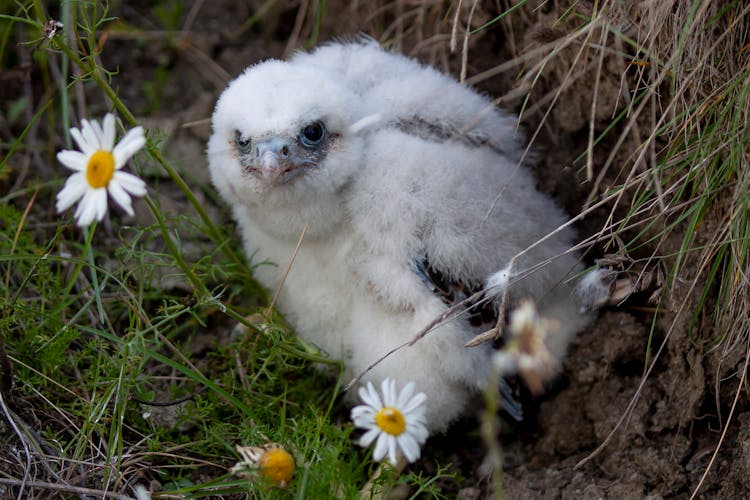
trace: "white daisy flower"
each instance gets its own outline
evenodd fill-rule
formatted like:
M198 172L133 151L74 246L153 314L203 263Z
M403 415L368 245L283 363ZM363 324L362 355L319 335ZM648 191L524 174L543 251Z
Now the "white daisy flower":
M395 466L397 462L399 449L408 462L413 462L419 458L421 445L425 442L428 436L426 425L426 413L425 402L427 398L423 392L414 395L415 385L412 381L398 394L394 380L389 378L382 381L382 400L372 383L368 382L367 387L359 388L359 396L365 404L354 407L351 412L351 418L356 427L367 429L358 442L363 447L369 446L377 439L373 455L374 461L381 461L387 454L390 463Z
M104 118L102 127L97 120L82 120L81 130L71 127L71 134L80 150L63 150L57 153L57 159L65 166L75 171L68 179L57 197L56 208L59 214L81 199L74 215L79 226L89 226L94 220L101 221L107 210L107 192L128 215L133 215L131 196L142 196L146 194L146 184L138 177L120 170L125 164L146 143L143 128L139 126L132 129L115 146L115 117L108 113Z

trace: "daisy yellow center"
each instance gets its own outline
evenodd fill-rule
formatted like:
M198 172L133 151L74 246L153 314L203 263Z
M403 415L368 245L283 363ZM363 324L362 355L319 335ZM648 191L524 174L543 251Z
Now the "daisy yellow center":
M115 170L115 163L114 156L108 151L99 150L92 154L88 161L86 169L86 177L88 184L94 188L101 188L107 186L112 178Z
M284 486L290 481L295 468L293 457L286 451L280 448L272 448L264 453L259 460L259 467L262 475L280 485Z
M404 432L406 427L406 423L403 413L396 408L387 406L378 411L375 416L375 422L378 427L385 432L392 435L397 436Z

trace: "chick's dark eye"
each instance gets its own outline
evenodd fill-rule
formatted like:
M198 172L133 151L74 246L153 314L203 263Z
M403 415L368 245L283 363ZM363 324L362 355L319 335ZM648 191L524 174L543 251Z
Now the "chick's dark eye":
M235 140L238 147L243 154L249 152L252 142L250 138L243 137L239 131L235 131Z
M321 143L325 137L325 125L321 122L318 121L311 123L302 128L300 135L300 139L304 146L309 147L313 147Z

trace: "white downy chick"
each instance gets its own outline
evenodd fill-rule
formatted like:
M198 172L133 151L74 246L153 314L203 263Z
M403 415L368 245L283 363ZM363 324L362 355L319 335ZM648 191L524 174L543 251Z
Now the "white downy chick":
M350 43L330 43L310 53L299 53L287 62L271 60L250 67L224 90L213 114L208 156L213 183L235 212L248 256L255 262L275 263L256 267L256 277L271 291L278 287L304 227L306 234L278 298L278 307L301 337L345 364L345 381L355 377L386 353L408 341L453 304L486 286L489 277L498 297L507 289L510 299L534 298L540 313L561 325L548 340L551 353L562 358L571 337L592 319L582 308L570 279L582 270L577 254L569 251L575 234L568 227L551 234L568 219L550 198L537 191L531 174L523 162L523 149L517 138L515 117L495 108L488 99L450 77L406 57L385 51L369 39ZM396 351L365 374L361 382L396 379L401 387L412 380L427 397L427 423L431 432L442 431L464 411L470 398L482 389L492 371L492 347L489 342L469 349L464 344L489 326L476 324L476 312L447 322L412 345Z

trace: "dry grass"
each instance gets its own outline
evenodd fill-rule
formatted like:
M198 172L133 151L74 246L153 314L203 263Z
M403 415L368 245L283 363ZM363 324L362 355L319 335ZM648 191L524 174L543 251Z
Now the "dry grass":
M717 387L733 375L738 386L729 413L723 421L723 433L717 451L728 430L744 383L750 337L750 303L748 299L748 274L750 198L748 194L750 121L750 6L742 2L578 2L565 12L555 11L542 15L524 9L528 24L534 25L533 17L557 19L532 35L530 43L517 58L503 64L500 71L524 68L517 85L530 95L523 108L525 115L539 116L531 141L547 127L561 124L555 113L572 113L566 102L574 101L586 122L586 148L578 158L589 187L588 201L581 213L594 212L598 201L606 199L609 209L591 242L604 242L624 273L631 277L635 291L652 289L651 301L675 317L647 369L641 389L667 343L700 350L713 359ZM492 68L470 81L477 82L500 72ZM666 284L655 278L668 268ZM692 318L687 328L679 321L686 315ZM624 413L618 427L629 419ZM682 337L679 342L669 339L674 335ZM601 451L608 439L589 458ZM637 392L629 409L637 402Z

